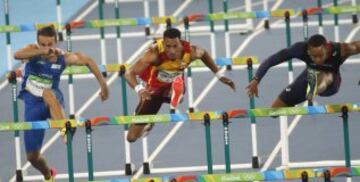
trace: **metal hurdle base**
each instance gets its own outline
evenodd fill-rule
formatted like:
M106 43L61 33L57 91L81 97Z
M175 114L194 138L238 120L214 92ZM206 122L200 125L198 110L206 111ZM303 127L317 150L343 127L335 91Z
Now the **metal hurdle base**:
M264 28L267 30L271 29L270 28L270 25L269 20L265 20L264 24Z
M353 24L357 24L358 22L358 16L355 14L352 15L352 20Z
M252 159L252 168L256 169L260 168L260 166L259 157L257 156L253 156Z
M143 165L143 174L150 174L150 166L148 162L144 162Z
M22 170L16 170L16 181L18 182L22 182L23 181L23 177Z
M192 107L189 108L189 113L192 113L196 110Z
M130 163L126 163L128 164L125 164L125 175L129 175L128 176L133 174L133 172L132 167Z

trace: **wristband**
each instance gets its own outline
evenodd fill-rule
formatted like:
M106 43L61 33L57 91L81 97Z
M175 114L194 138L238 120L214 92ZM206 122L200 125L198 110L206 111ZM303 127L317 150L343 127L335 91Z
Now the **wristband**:
M134 89L136 93L138 93L142 90L145 89L143 85L141 84L139 84L135 86Z
M215 73L215 76L219 79L223 77L224 77L224 73L219 70L219 71Z

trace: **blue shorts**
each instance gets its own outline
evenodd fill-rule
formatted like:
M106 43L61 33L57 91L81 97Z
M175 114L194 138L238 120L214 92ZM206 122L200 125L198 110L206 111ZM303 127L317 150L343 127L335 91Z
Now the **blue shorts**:
M280 93L279 98L288 106L294 106L305 101L306 99L306 91L308 82L307 81L307 70L305 69L296 79L295 81L288 86ZM324 92L319 94L319 96L326 97L332 96L338 92L341 82L341 78L340 74L333 74L334 80L331 85L328 86Z
M41 97L38 97L34 96L26 91L21 91L19 97L19 98L23 100L25 104L25 110L24 115L25 121L30 122L49 119L51 117L49 109L46 105ZM45 131L46 130L28 130L24 131L24 137L25 149L27 153L32 152L40 151L43 142ZM54 94L55 94L57 99L64 108L63 94L62 96L62 94L59 90L53 90Z

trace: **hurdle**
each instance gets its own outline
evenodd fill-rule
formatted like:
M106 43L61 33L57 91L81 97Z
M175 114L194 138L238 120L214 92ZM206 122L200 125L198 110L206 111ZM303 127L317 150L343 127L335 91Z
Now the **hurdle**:
M165 114L141 116L120 116L88 119L82 118L78 122L72 119L66 120L51 120L31 122L14 123L12 122L2 122L0 125L0 131L13 131L35 129L61 128L66 124L67 132L67 138L71 141L71 127L87 127L87 135L91 135L91 131L89 132L89 126L112 125L136 123L166 123L173 122L196 121L205 121L205 129L206 143L208 143L207 148L208 173L212 175L211 146L211 138L209 134L210 120L223 120L224 126L224 140L226 164L226 172L230 173L231 169L228 146L229 148L228 123L230 118L247 118L252 116L257 117L282 116L283 115L312 115L327 114L342 113L344 140L344 148L346 167L344 168L338 168L334 171L344 170L347 171L346 176L352 176L351 168L350 147L349 142L348 119L348 112L360 112L359 107L360 103L351 104L338 104L319 106L296 107L288 108L259 108L247 110L245 109L234 109L226 111L207 111L184 114ZM74 181L72 158L72 142L67 143L68 155L69 181ZM275 174L276 178L266 178L258 174L253 176L252 180L263 180L284 179ZM315 169L312 173L319 172L325 172L325 170ZM91 143L91 137L87 136L85 141ZM301 172L305 171L309 172L310 169L302 169ZM299 174L300 170L295 170L295 175ZM89 175L91 172L91 168L89 168ZM315 175L317 177L321 177L321 175ZM92 148L89 146L88 150ZM264 175L266 173L260 173ZM87 160L92 160L91 158ZM314 174L309 176L314 176Z
M282 148L282 163L283 169L291 165L289 160L288 139L286 133L288 133L287 117L280 117L280 123L282 136L281 137L282 145L281 150ZM319 33L324 34L322 19L324 14L327 15L334 15L334 32L335 36L334 37L335 41L339 41L339 20L338 16L342 13L338 13L339 12L352 11L350 7L345 7L345 9L339 10L336 14L331 8L326 10L325 9L326 13L321 13L318 15L319 19ZM309 35L308 30L308 24L309 16L315 14L320 11L320 8L322 8L322 4L321 0L318 0L318 8L312 8L306 9L302 11L303 28L303 32L304 40L307 40ZM285 13L286 43L287 47L290 47L292 42L291 37L291 25L290 15L295 13L290 11L286 11ZM288 72L289 84L294 80L293 75L293 71L292 60L288 60ZM333 1L334 8L338 8L338 0ZM312 102L307 104L312 105Z

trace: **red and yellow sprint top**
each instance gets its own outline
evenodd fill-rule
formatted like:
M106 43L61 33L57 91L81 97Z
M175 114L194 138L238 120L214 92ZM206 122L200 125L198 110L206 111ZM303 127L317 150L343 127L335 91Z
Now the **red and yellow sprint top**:
M184 52L184 53L181 59L172 60L168 58L165 52L163 39L156 40L156 45L158 50L158 54L159 64L150 66L144 70L140 76L147 85L153 87L159 87L171 85L176 76L183 74L183 70L188 67L191 62L191 47L189 42L181 40Z

